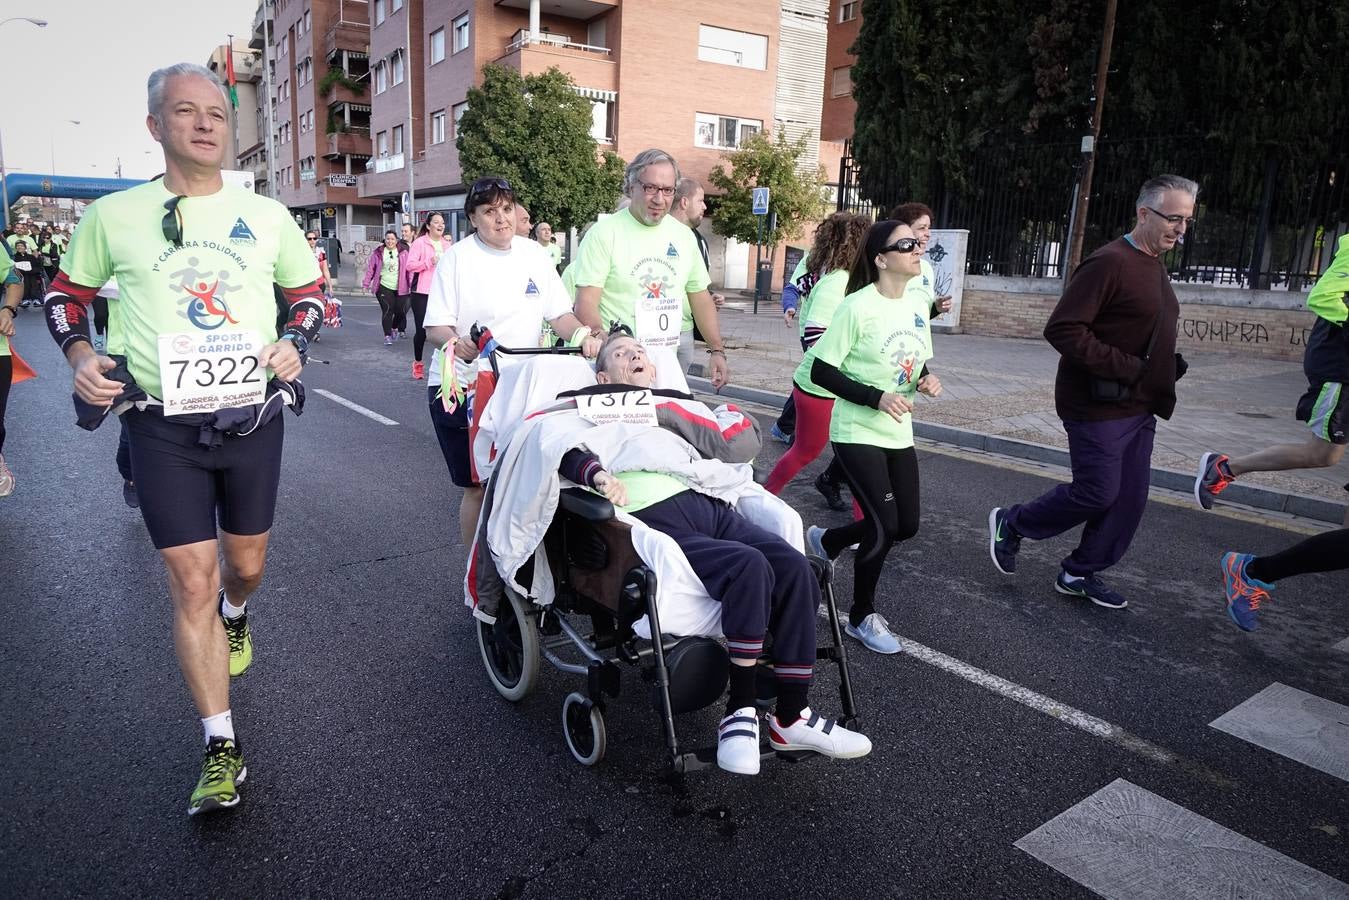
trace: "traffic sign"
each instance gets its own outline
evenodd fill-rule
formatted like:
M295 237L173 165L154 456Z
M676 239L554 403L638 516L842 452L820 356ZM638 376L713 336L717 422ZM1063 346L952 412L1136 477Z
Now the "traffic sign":
M768 187L756 187L752 189L752 213L756 215L767 215L769 208L769 202L770 192Z
M411 212L410 208L411 204L410 197L408 192L403 192L401 196L401 210L403 215L407 215Z

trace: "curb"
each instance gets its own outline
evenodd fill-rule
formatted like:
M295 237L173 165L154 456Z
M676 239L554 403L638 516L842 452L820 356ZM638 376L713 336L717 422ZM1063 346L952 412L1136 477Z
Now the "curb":
M1059 448L950 426L915 421L913 428L916 437L989 453L1070 468L1069 453ZM1224 490L1223 500L1267 511L1281 513L1340 526L1344 522L1345 505L1320 498L1257 486L1233 484ZM1151 467L1150 486L1193 495L1195 475L1155 467ZM728 385L719 395L781 409L787 398L769 391ZM710 381L691 375L687 379L691 387L708 394L714 393Z

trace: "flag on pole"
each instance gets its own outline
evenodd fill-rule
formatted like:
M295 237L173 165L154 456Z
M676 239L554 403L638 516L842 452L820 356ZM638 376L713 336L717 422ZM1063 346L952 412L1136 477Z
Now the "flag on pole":
M233 108L238 109L238 103L237 83L233 61L233 35L228 35L228 41L226 47L226 69L228 90L231 102Z

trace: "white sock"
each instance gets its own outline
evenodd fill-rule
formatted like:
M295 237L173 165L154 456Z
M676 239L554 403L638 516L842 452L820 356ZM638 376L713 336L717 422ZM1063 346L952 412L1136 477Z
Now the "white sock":
M242 605L234 606L222 592L220 609L222 617L232 620L236 619L245 615L246 609L246 602Z
M221 713L201 719L206 743L209 743L212 737L219 737L234 741L235 736L230 709Z

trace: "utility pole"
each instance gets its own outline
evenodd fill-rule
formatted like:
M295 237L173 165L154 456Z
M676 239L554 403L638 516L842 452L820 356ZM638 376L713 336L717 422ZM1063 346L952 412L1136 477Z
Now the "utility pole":
M1072 223L1068 261L1064 269L1064 280L1068 280L1081 261L1086 223L1093 177L1097 143L1100 135L1109 65L1118 0L1108 0L1096 75L1095 90L1095 106L1091 123L1092 131L1090 136L1083 139L1084 167L1071 218Z
M277 171L275 155L272 103L273 93L271 71L273 50L269 25L270 19L269 6L273 0L260 0L263 18L264 44L262 61L263 65L264 107L264 125L266 130L267 178L268 197L277 199L277 189L276 185Z
M413 128L413 70L411 50L411 26L412 10L415 0L407 0L404 8L405 18L405 34L404 67L405 85L407 92L407 133L405 137L405 163L407 167L409 204L408 209L409 221L416 230L415 181L413 166L415 155L415 138Z

